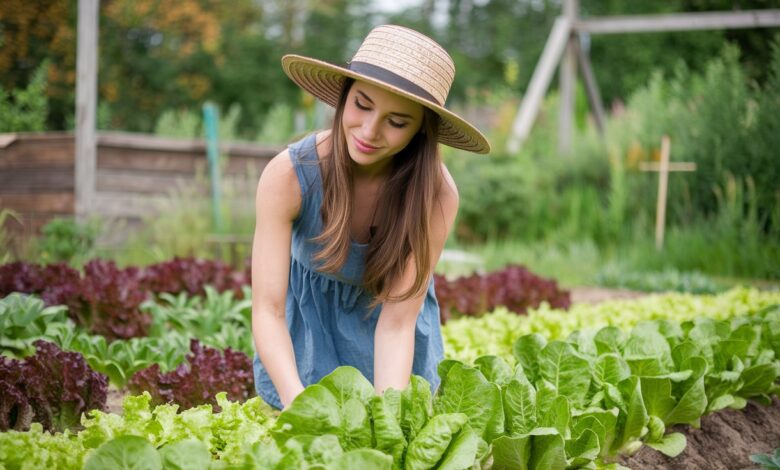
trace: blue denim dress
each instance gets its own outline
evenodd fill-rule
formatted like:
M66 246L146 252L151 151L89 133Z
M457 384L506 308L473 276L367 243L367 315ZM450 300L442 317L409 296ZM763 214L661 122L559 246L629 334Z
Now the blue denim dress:
M289 146L289 153L301 187L302 203L300 214L293 223L289 280L286 302L286 322L291 336L298 372L304 386L315 383L339 366L346 365L356 367L372 384L374 376L374 334L381 306L369 310L370 295L361 287L367 244L353 242L347 260L338 274L332 274L316 271L312 258L320 247L310 240L322 232L322 220L320 210L323 195L320 168L315 146L317 134L313 134ZM432 279L416 323L413 374L424 377L435 391L440 382L437 372L438 363L443 359L443 346L440 327L439 308ZM277 408L282 407L279 395L256 353L253 363L256 392L269 404Z

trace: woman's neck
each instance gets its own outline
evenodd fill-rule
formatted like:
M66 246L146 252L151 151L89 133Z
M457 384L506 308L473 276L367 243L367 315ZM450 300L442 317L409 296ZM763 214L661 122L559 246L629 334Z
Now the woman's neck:
M352 172L356 182L360 181L370 185L373 184L380 184L385 180L386 180L392 170L392 159L387 159L372 165L359 165L353 162L352 163Z

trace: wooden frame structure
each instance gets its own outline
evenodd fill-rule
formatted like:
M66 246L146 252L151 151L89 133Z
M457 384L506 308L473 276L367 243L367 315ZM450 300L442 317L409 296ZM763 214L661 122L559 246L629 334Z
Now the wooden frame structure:
M99 0L78 0L77 48L76 113L75 140L75 214L77 219L86 220L92 211L95 197L97 154L96 119L97 97Z
M507 145L508 152L517 152L529 134L540 108L542 100L551 82L556 65L560 64L559 80L561 98L559 120L559 149L563 154L571 151L571 142L576 74L578 66L582 74L588 99L598 130L603 131L605 113L601 101L600 95L588 56L581 48L581 38L590 34L636 33L722 29L780 27L780 9L739 11L598 17L585 19L579 18L579 0L563 0L563 14L556 19L540 59L518 110Z

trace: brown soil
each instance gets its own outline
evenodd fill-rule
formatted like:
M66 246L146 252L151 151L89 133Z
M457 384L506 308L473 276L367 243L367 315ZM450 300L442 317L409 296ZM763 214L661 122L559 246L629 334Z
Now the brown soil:
M703 418L701 428L697 429L690 426L674 426L672 431L681 432L686 435L687 445L683 453L674 458L670 458L646 446L630 457L623 457L619 463L635 470L650 469L689 470L703 469L714 470L759 469L758 465L750 461L750 456L759 453L772 453L775 448L780 447L780 400L775 396L772 406L763 406L750 401L744 410L723 410Z
M124 390L119 390L113 387L108 387L107 394L106 407L106 411L112 413L121 415L123 412L122 404L123 398L129 393Z
M599 303L607 300L622 299L633 299L648 295L647 293L622 289L617 289L597 287L585 287L574 287L570 289L572 304L583 303Z

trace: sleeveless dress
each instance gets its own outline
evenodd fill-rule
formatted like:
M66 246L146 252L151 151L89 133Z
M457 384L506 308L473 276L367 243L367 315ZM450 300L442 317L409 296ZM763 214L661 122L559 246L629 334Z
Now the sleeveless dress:
M372 384L374 377L374 333L382 305L372 310L368 308L371 299L370 294L361 287L368 244L353 242L346 262L336 275L317 271L312 259L320 247L310 240L321 233L323 225L320 210L323 195L319 162L315 146L317 134L312 134L289 146L289 153L301 187L302 203L300 215L293 221L289 281L286 299L286 322L291 336L298 372L304 386L316 383L339 366L346 365L356 367ZM424 377L431 385L433 393L440 381L437 372L438 363L443 359L443 346L440 327L440 311L431 279L416 325L412 373ZM270 405L280 409L282 405L278 394L258 355L254 355L253 365L256 390L260 397Z

